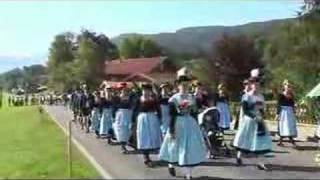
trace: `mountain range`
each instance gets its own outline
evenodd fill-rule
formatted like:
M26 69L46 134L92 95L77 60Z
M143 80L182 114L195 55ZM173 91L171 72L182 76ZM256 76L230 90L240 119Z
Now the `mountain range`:
M214 26L192 27L180 29L175 32L171 33L145 34L130 33L126 34L122 34L116 37L111 39L111 41L118 45L122 42L123 39L134 36L139 35L153 40L165 50L168 52L176 54L201 55L210 55L213 51L215 41L222 37L223 34L226 33L231 35L240 34L244 34L250 36L267 36L271 34L272 30L279 26L290 22L295 19L281 19L279 20L274 20L262 22L255 22L242 25L232 26Z

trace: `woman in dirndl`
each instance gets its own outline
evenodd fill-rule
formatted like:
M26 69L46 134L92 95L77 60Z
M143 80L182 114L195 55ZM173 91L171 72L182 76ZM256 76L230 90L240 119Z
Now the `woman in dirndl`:
M106 136L107 140L108 140L108 144L110 144L113 133L113 129L112 125L113 121L113 115L112 117L113 111L113 104L111 92L111 85L107 84L104 88L102 102L102 114L100 124L100 135L102 136Z
M92 106L91 117L91 128L93 129L95 133L97 138L100 138L100 122L102 110L102 102L100 92L99 90L94 92L94 101Z
M294 138L297 137L297 130L296 123L295 108L294 95L290 84L288 80L283 81L283 91L280 95L279 93L278 104L277 112L278 126L278 133L280 137L278 145L283 147L283 142L282 142L284 138L289 138L292 144L295 146L295 143Z
M159 150L161 145L162 139L160 125L161 118L161 114L159 104L157 99L153 93L151 84L142 84L142 94L138 102L136 109L138 112L133 114L137 114L137 128L136 132L137 142L137 149L143 154L144 160L144 164L148 167L153 167L152 162L149 155L152 152Z
M259 91L259 81L260 79L258 75L259 71L256 69L251 72L252 76L249 80L250 85L252 89L242 97L242 101L243 115L242 124L236 134L234 140L233 145L237 150L237 164L242 166L242 161L241 157L243 153L263 154L271 152L272 146L272 141L268 131L265 125L263 120L264 110L264 99L263 95ZM257 166L258 169L263 170L269 170L264 163L260 162Z
M170 175L175 176L175 172L174 165L185 167L185 178L190 179L192 178L191 171L194 166L198 165L202 162L206 160L206 150L203 137L198 124L196 120L196 102L194 96L188 92L188 85L191 79L187 76L180 76L178 79L178 87L179 91L170 98L169 101L171 119L169 129L164 139L164 141L161 147L159 157L162 160L168 162L168 168Z
M161 90L159 99L161 112L161 120L162 124L161 125L161 129L163 137L164 137L169 127L170 116L169 107L169 103L168 101L170 96L169 89L169 85L168 83L164 83L160 85L160 88Z
M241 122L243 121L241 121L243 117L243 110L242 106L241 106L238 112L238 118L237 118L235 123L234 126L234 130L238 130L239 126L241 126ZM240 101L241 101L244 95L250 91L249 81L246 78L243 82L244 89L242 91L240 95Z
M120 83L118 87L121 91L120 93L118 102L116 102L115 107L114 120L113 127L115 135L117 140L121 145L122 154L123 153L127 155L128 151L126 147L129 139L131 135L132 117L133 112L132 109L132 102L129 95L129 90L126 83L122 82L124 83Z
M229 99L225 91L225 87L223 84L219 84L218 87L218 93L216 102L216 106L219 111L220 115L219 127L223 130L227 130L230 129L231 117L231 115L229 105Z

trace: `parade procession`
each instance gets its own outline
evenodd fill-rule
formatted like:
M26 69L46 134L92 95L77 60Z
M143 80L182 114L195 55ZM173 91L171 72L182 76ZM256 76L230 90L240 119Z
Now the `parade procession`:
M119 0L11 1L0 1L0 134L0 179L196 179L203 180L222 179L320 179L320 0L236 0L232 1L214 0Z
M237 166L241 167L247 162L243 159L243 155L252 154L256 157L264 156L273 152L272 139L265 121L265 100L261 89L264 81L263 73L257 68L248 73L248 78L243 81L243 91L240 98L240 108L236 118L232 114L229 99L226 93L224 84L220 83L217 88L217 92L210 92L204 88L204 84L195 79L190 70L182 67L178 72L173 84L166 82L159 84L147 82L113 82L103 81L99 87L90 90L84 82L74 91L68 95L68 108L73 114L72 123L84 133L93 133L99 139L105 140L109 146L119 146L119 151L125 155L132 154L132 150L142 157L146 168L157 168L157 160L167 163L168 172L172 177L176 176L176 168L182 169L185 179L191 179L193 169L207 160L219 158L219 156L232 157ZM283 91L279 93L277 107L276 118L278 122L278 131L279 141L278 146L284 146L284 139L288 137L293 149L297 147L295 140L298 134L293 89L289 81L283 80ZM271 171L264 161L256 163L257 170ZM224 138L232 129L235 133L233 139L227 142ZM152 159L150 154L157 154L157 159ZM315 136L319 137L316 131Z

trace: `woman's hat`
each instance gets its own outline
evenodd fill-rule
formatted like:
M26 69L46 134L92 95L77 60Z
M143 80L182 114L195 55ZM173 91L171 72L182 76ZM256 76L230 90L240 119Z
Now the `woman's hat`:
M221 82L218 86L218 89L221 90L224 86L223 82L222 84Z
M150 89L148 90L152 89L152 85L149 83L142 83L141 86L142 89Z
M105 89L112 89L112 86L110 84L106 84L105 87Z
M184 82L190 82L192 79L190 77L183 75L181 76L179 76L177 80L177 82L178 84Z
M169 86L169 83L167 82L163 83L160 85L160 87L161 89Z
M251 76L250 77L248 80L250 83L257 83L261 82L262 73L261 72L259 68L257 68L250 71L250 73Z
M243 85L245 85L249 84L248 78L247 80L246 78L243 82Z
M288 79L285 79L283 82L284 87L286 85L291 85Z

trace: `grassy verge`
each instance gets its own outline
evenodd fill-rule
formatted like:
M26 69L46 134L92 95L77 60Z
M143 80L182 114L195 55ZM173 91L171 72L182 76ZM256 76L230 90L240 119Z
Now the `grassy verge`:
M24 107L7 107L5 102L4 105L0 111L0 137L0 179L5 178L68 178L68 173L66 137L56 124L45 114L41 115L38 111L38 107L34 106ZM98 174L94 168L89 163L74 147L73 150L73 169L72 173L74 178L97 178Z

